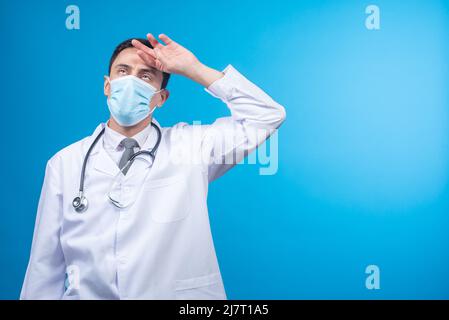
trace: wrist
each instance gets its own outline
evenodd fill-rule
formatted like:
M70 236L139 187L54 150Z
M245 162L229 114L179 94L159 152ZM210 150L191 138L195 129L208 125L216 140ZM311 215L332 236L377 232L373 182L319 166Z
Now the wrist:
M221 72L211 68L203 64L199 61L198 61L191 66L191 70L189 72L186 76L192 80L202 85L207 88L209 86L215 81L224 76L225 75Z
M196 60L190 64L186 71L186 72L185 76L191 79L195 78L196 77L201 73L204 67L204 65L198 60Z

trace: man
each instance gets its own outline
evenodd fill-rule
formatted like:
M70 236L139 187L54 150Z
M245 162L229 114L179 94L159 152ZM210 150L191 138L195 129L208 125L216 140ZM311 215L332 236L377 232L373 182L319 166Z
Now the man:
M225 292L210 230L207 207L208 183L223 174L252 151L280 126L285 118L285 109L230 65L220 72L204 65L188 50L165 35L159 35L160 42L149 33L146 39L124 41L116 49L111 58L108 77L104 78L104 90L111 116L107 123L98 125L93 134L59 151L48 161L38 209L30 258L21 294L21 299L227 299ZM211 125L190 125L183 123L163 129L152 116L155 109L162 106L170 95L166 87L170 74L179 74L203 85L208 93L224 102L230 110L231 116L218 119ZM86 164L81 198L72 199L79 193L79 181L85 159ZM141 151L154 149L154 155L140 154L132 161L132 156ZM84 196L90 202L81 208L80 201Z

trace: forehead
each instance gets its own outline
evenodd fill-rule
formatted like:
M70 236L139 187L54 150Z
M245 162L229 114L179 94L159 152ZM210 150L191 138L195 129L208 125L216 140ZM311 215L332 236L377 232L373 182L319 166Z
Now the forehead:
M137 49L133 47L131 48L127 48L120 52L114 61L112 65L112 71L116 66L121 65L129 65L133 69L141 70L142 69L149 69L153 70L156 75L162 79L162 72L146 64L144 60L137 54Z

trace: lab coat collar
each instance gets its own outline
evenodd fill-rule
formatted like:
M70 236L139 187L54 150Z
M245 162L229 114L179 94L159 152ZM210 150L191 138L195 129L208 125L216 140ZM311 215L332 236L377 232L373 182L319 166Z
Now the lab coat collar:
M100 146L99 146L97 155L95 157L94 167L96 170L111 176L115 176L119 173L119 169L117 165L109 155L104 147L102 145ZM97 143L102 144L102 139Z
M115 150L119 150L124 147L120 143L127 137L118 132L114 130L106 123L105 125L104 144L103 144L105 148ZM140 148L143 146L147 139L150 135L153 128L150 124L141 131L132 137L132 138L136 140Z
M104 134L91 152L90 156L97 155L94 164L94 168L99 171L112 176L116 176L120 171L117 165L111 158L103 146L103 142ZM139 161L135 161L128 171L126 177L131 177L140 172L148 166L146 162ZM155 144L157 140L157 132L153 128L150 133L141 149L142 150L151 150ZM86 154L88 149L94 140L106 125L106 123L100 123L97 127L87 143L84 154ZM153 118L152 121L162 130L160 125L157 120ZM147 162L152 166L152 161Z
M145 140L145 143L141 147L142 151L144 149L148 150L149 149L151 150L155 143L157 139L157 134L158 133L153 130L149 133L149 137ZM92 134L87 140L86 147L85 145L84 151L87 152L87 151L94 140L103 128L105 128L107 121L106 122L100 123L96 128ZM103 136L91 152L91 155L94 155L100 151L100 149L103 149ZM158 121L154 118L152 118L152 122L156 124L156 125L161 131L162 133L162 128Z
M93 167L97 170L103 173L113 176L117 175L119 171L119 168L107 153L103 145L104 141L104 133L101 139L97 143L94 148L91 152L89 158L95 156ZM105 127L107 122L99 124L96 128L91 136L88 140L85 148L84 155L85 156L89 147L90 147L94 140L100 133Z
M145 142L141 148L141 150L151 150L155 145L157 141L158 134L154 128L150 125L152 130L151 130L149 135ZM157 120L153 118L152 121L159 129L161 132L162 134L162 129L160 125Z
M131 179L135 180L139 177L135 177L139 175L141 176L144 171L149 167L153 166L153 159L148 155L142 155L135 159L148 160L146 161L142 161L138 160L134 161L134 162L128 171L126 175L125 180ZM157 142L158 134L156 130L152 126L148 137L143 145L140 150L147 150L151 151ZM159 123L153 117L152 122L160 129L162 135L162 129Z

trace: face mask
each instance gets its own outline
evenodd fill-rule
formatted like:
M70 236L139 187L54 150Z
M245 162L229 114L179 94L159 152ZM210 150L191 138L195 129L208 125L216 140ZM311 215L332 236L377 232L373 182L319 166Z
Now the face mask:
M153 95L163 90L156 91L154 87L142 80L132 75L127 75L110 81L110 96L107 102L110 113L117 123L126 127L135 125L144 119L149 115L157 108L155 107L150 111L150 102Z

